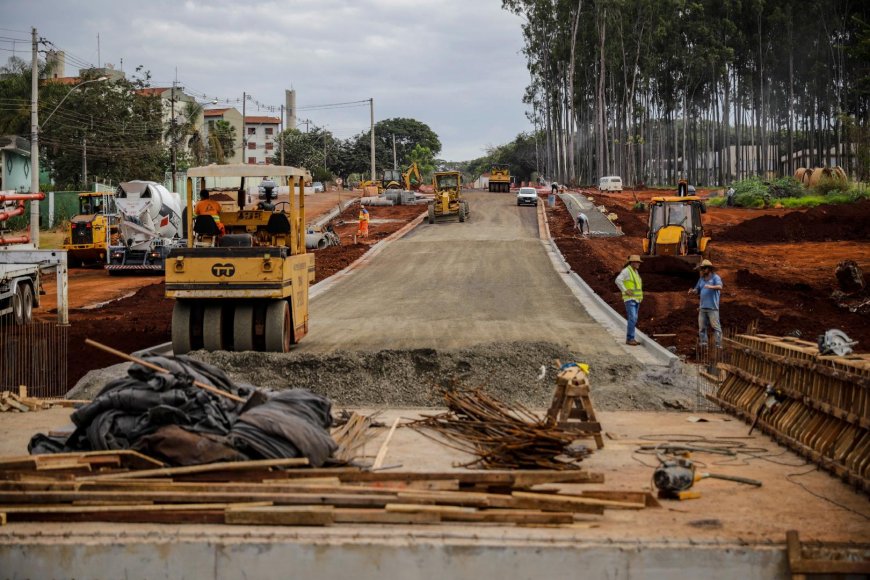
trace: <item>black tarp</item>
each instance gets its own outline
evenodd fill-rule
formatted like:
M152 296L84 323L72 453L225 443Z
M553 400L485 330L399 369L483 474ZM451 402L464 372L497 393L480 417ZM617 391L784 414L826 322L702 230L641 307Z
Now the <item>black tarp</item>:
M300 389L269 393L261 404L248 406L214 394L193 385L194 379L247 400L256 389L252 386L235 384L218 368L185 356L168 357L152 356L144 359L171 372L159 373L137 364L131 365L127 377L109 382L90 403L74 411L71 418L77 429L66 439L37 434L31 440L27 448L31 454L98 450L135 449L175 465L189 465L220 460L307 457L312 465L321 466L332 454L337 446L328 434L331 423L331 403L325 397Z

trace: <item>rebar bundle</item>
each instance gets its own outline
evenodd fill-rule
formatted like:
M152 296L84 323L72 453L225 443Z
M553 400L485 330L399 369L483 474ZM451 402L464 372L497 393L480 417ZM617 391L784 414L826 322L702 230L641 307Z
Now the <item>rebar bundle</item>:
M555 470L578 469L577 463L590 453L588 447L571 445L577 438L577 433L549 426L531 411L519 404L509 405L490 396L479 389L467 391L446 391L443 396L449 411L413 422L408 425L427 437L426 431L435 431L439 436L438 441L452 448L477 456L475 460L464 466L488 469L548 469Z

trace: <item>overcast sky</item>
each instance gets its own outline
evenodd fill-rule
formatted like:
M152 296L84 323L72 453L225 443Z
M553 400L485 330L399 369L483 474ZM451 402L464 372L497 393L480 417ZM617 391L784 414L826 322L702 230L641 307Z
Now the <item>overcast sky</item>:
M100 38L100 60L130 72L139 64L151 71L153 86L170 85L175 75L186 89L223 100L240 99L244 90L264 105L283 105L284 88L296 88L298 108L374 98L376 121L393 117L411 117L430 125L444 144L440 157L449 160L467 160L482 155L486 146L504 144L529 127L521 97L528 80L522 49L521 19L502 10L500 0L280 0L249 2L242 0L87 0L0 0L3 35L22 36L7 29L29 32L30 26L69 54L66 74L78 74L72 59L97 64L97 34ZM333 110L300 110L298 114L344 139L369 127L369 110L367 105ZM29 58L29 46L16 43L17 55ZM252 105L249 101L248 114L271 114ZM0 57L10 57L8 41Z

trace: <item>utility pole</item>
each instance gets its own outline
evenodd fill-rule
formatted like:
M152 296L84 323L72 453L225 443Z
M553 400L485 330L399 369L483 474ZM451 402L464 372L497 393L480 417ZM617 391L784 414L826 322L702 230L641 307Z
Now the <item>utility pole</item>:
M284 166L284 138L283 134L284 128L284 113L285 107L282 103L281 108L281 122L279 135L280 143L279 141L280 155L280 165Z
M370 98L370 125L371 123L370 134L371 137L370 142L371 171L371 180L374 181L376 180L375 146L375 138L374 117L373 98Z
M327 166L327 135L325 131L324 130L323 137L323 142L324 164L324 169L326 172Z
M393 155L393 159L394 171L398 170L397 162L396 147L395 134L392 134Z
M39 179L38 112L38 42L37 29L33 27L32 32L31 109L31 193L39 193ZM39 202L34 200L30 202L30 230L31 240L35 247L39 248Z
M242 154L242 162L247 164L247 130L245 116L246 118L246 99L247 97L246 92L243 92L243 101L242 105L243 109L242 114L243 119L242 120L243 143Z
M84 190L89 191L88 187L87 158L87 138L85 134L82 140L83 149L82 150L82 169L83 183L82 185Z
M171 146L171 168L172 190L173 192L177 192L177 147L178 141L176 132L177 130L177 124L175 114L176 80L173 79L171 99L171 110L170 133L172 141Z

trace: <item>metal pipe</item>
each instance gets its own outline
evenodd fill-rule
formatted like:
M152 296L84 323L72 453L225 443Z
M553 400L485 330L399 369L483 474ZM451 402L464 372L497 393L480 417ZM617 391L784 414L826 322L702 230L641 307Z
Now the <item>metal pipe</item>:
M41 192L37 193L15 194L0 194L0 202L9 201L27 201L42 200L45 198L45 194Z
M19 201L15 208L11 210L7 211L0 212L0 222L4 221L12 217L18 216L23 214L25 210L25 205L23 201Z
M0 245L19 244L28 244L31 240L29 233L21 236L7 237L0 236Z

